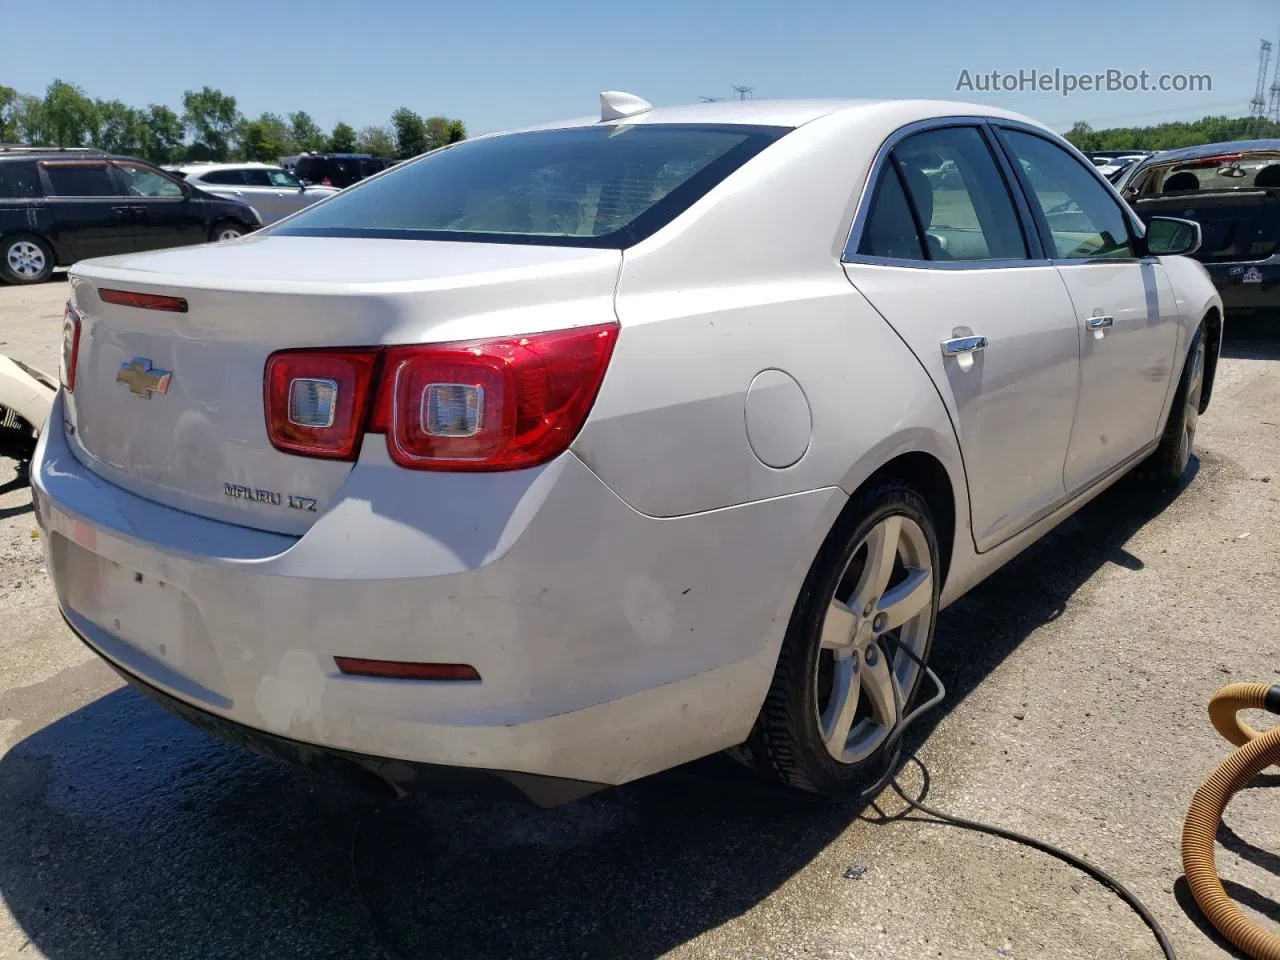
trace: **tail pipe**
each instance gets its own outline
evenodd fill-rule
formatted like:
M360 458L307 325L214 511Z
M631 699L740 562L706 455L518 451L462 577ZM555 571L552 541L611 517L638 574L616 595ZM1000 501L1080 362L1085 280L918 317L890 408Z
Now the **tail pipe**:
M1263 734L1237 719L1238 710L1259 709L1280 715L1280 685L1269 686L1261 683L1236 683L1224 687L1215 694L1209 704L1210 719L1215 729L1238 748L1201 784L1193 797L1184 826L1181 848L1184 873L1195 900L1206 917L1225 938L1253 960L1280 960L1280 937L1264 930L1246 916L1227 895L1216 870L1215 839L1224 809L1234 794L1270 765L1280 765L1280 726Z

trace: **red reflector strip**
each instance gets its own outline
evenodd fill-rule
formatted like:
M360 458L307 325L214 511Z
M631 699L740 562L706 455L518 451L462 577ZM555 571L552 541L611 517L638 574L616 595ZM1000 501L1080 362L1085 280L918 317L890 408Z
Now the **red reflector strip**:
M98 288L99 296L104 302L131 307L181 313L188 313L188 302L183 298L107 288Z
M389 661L335 656L334 660L340 671L347 675L399 679L445 681L480 681L480 676L474 667L464 664L424 663Z

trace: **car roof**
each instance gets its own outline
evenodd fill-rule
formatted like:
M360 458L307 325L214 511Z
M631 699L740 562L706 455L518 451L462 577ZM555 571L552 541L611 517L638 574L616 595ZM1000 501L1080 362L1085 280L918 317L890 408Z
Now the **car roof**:
M1016 120L1039 127L1044 125L1026 116L988 105L942 100L869 98L865 99L759 99L714 101L680 106L659 107L617 120L602 121L598 114L525 127L501 132L516 133L596 125L671 124L716 124L798 127L822 117L837 113L874 115L901 124L920 120L953 116L974 116Z
M279 169L279 165L253 161L235 163L219 162L198 162L184 163L175 165L177 169L188 170L198 170L204 172L220 170L250 168Z
M1261 140L1232 141L1201 145L1158 152L1147 158L1150 163L1163 163L1202 158L1223 154L1250 152L1280 152L1280 139L1259 139Z

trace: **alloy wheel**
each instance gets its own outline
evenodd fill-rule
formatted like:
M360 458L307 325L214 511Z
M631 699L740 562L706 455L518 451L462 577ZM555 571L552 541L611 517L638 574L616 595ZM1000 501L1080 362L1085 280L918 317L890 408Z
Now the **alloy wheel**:
M857 546L829 604L822 626L818 662L814 677L818 732L829 754L841 764L856 764L868 758L881 746L898 723L919 678L919 666L898 648L903 646L922 658L927 647L932 619L934 573L928 543L922 527L906 516L892 515L878 522Z
M6 253L6 261L9 268L16 276L27 278L36 278L45 270L47 261L44 251L36 244L26 240L19 240L10 245Z
M216 240L219 242L238 239L243 236L243 232L239 229L235 227L223 227L216 233Z
M1192 357L1192 367L1187 386L1184 415L1183 434L1181 438L1181 462L1184 467L1189 462L1194 450L1194 437L1198 423L1199 409L1202 395L1205 355L1203 339L1201 339Z

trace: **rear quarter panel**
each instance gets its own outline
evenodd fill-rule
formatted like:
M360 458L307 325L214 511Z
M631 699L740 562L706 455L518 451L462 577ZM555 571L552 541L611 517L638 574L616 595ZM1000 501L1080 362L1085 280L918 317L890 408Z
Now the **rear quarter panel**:
M615 354L590 420L574 449L629 505L651 516L672 517L824 487L840 487L849 493L888 459L907 451L929 452L944 464L959 495L965 488L954 432L934 386L906 346L845 277L839 259L872 156L886 135L903 122L864 111L829 115L786 134L657 235L625 252L615 305L622 328ZM781 468L768 466L755 455L747 434L747 392L756 376L766 370L782 370L797 382L809 410L810 436L797 463ZM773 413L766 400L762 419Z

